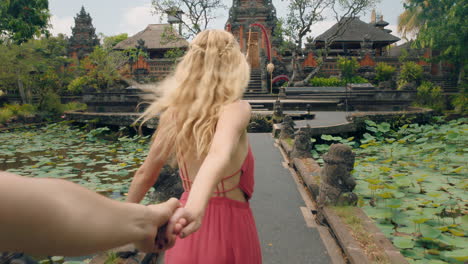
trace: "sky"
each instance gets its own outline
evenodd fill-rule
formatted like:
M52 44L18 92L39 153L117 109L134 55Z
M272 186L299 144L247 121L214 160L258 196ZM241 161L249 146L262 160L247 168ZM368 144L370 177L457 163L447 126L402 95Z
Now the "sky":
M50 22L52 26L51 32L55 35L59 33L63 33L70 36L71 32L71 28L74 24L74 18L83 5L86 11L91 15L97 33L102 33L107 36L123 33L128 33L130 36L144 29L148 24L165 23L165 19L152 14L151 4L151 0L63 0L49 0L49 6L52 17ZM376 7L376 12L382 14L385 21L391 24L387 28L393 30L393 34L400 37L396 29L398 15L404 11L402 0L380 0ZM322 33L332 26L336 21L332 17L331 20L326 20L316 24L312 28L312 35L316 36ZM212 24L211 28L224 28L228 15L228 9L218 10L218 17ZM272 0L276 8L278 17L286 17L287 4L288 0ZM361 14L361 21L370 22L370 10L364 14ZM233 0L223 0L226 6L231 7Z

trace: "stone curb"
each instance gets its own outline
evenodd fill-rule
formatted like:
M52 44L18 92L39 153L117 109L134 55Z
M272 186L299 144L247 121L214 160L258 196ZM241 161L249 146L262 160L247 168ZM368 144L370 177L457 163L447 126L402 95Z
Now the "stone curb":
M373 263L367 257L363 250L348 230L346 226L338 215L329 207L324 207L324 215L330 226L331 230L334 234L340 245L349 259L349 262L353 264L362 264ZM285 141L280 139L280 145L287 154L290 161L290 165L294 168L305 184L311 192L314 199L317 200L320 182L320 171L321 169L317 162L311 158L299 159L297 158L291 159L290 155L292 148ZM373 235L375 245L381 248L382 250L387 256L392 264L408 264L407 260L403 257L398 249L396 249L389 239L385 237L385 236L375 224L373 220L369 218L361 208L357 207L355 209L357 217L361 219L364 227L367 230Z

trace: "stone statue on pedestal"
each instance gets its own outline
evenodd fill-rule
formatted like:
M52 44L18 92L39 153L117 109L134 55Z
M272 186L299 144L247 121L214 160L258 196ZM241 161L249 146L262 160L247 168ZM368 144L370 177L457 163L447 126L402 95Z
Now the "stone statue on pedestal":
M357 205L358 198L356 194L352 192L357 184L351 174L354 167L355 155L352 151L351 147L341 144L333 144L323 158L325 164L321 171L321 180L318 199L317 198L318 208L318 220L323 223L324 221L323 212L323 208L328 205Z
M291 117L289 116L285 116L281 125L280 139L291 138L293 138L295 131L295 127L294 129L295 124Z

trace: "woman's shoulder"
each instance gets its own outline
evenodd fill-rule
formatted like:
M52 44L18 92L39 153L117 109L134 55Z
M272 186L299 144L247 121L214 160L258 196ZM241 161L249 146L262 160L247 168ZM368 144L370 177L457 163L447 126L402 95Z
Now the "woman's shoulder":
M240 100L224 105L221 110L220 116L220 120L225 120L232 124L236 124L241 127L245 127L250 122L251 112L251 108L250 104L246 101L242 100Z
M250 115L251 110L251 106L249 102L244 100L237 100L237 101L227 104L222 107L222 111L225 112L229 112L233 111L242 114L248 114Z

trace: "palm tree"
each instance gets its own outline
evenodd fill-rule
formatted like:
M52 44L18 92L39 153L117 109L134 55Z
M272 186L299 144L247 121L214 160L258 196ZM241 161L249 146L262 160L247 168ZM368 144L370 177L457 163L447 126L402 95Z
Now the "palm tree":
M422 9L419 5L418 7L405 8L405 11L399 15L398 20L398 32L401 33L404 38L407 38L407 36L414 36L418 33L420 28L426 23L425 19L421 17ZM408 5L412 0L405 0Z

